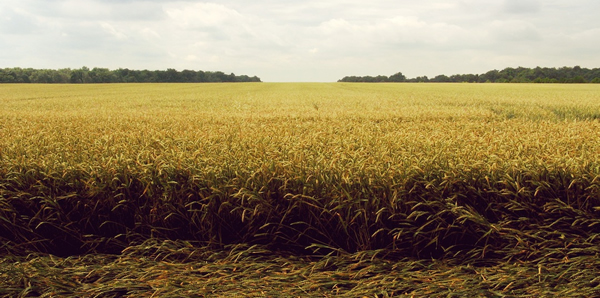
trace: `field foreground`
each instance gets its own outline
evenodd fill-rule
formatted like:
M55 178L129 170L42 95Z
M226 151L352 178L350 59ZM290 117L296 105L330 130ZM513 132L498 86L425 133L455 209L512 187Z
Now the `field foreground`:
M25 295L118 297L123 296L336 296L516 296L600 296L599 261L600 195L600 85L336 84L138 84L116 85L0 85L0 255L0 295Z
M189 243L165 241L161 242L149 242L139 246L132 246L119 255L88 254L83 256L62 258L49 255L32 255L28 257L10 256L0 261L1 283L0 296L38 296L45 294L50 297L306 297L342 296L347 297L538 297L598 297L600 283L598 258L586 254L568 259L502 263L492 266L476 266L468 264L450 264L443 261L407 259L390 260L378 257L371 251L348 255L312 257L276 254L267 249L240 245L221 250L195 246Z

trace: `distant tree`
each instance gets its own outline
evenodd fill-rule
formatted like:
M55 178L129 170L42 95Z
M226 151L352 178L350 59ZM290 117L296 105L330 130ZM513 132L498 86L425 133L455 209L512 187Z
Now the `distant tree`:
M494 70L489 71L479 76L479 82L493 82L497 81L500 77L500 75L499 71L494 69Z
M359 78L359 82L374 82L374 78L371 76L364 76Z
M206 73L205 72L200 70L201 71L197 71L195 75L195 81L198 82L207 82L206 75Z
M236 82L237 80L236 75L233 73L228 74L230 75L226 75L225 79L227 79L223 82Z
M73 69L67 68L55 70L51 69L15 68L8 68L0 69L0 83L104 83L127 82L232 82L262 82L257 76L250 77L246 75L237 76L233 73L227 75L221 71L214 72L210 72L187 70L180 72L174 69L160 70L153 71L147 70L132 70L125 68L121 68L114 70L96 67L90 70L89 68L84 66L79 69Z
M127 68L120 68L113 71L114 76L116 80L116 82L124 82L126 83L137 82L137 79L135 75L135 71L132 71Z
M223 78L225 75L223 72L219 71L215 72L205 72L206 83L207 82L223 82Z
M90 69L84 66L79 69L71 71L70 80L71 83L91 83L92 81L89 75Z
M196 72L192 70L188 70L186 69L181 72L179 76L182 83L183 82L197 82L196 79Z
M170 68L164 72L162 73L164 77L162 81L161 79L161 82L181 82L181 79L180 74L177 70Z
M60 69L56 71L53 71L53 79L54 83L69 83L71 73L71 69L69 68L63 68L65 69Z
M406 76L401 73L402 72L397 72L389 77L388 80L390 82L405 82L406 80Z
M463 80L463 75L457 74L455 74L450 76L450 81L453 82L462 82Z
M3 69L0 73L0 82L5 83L15 83L16 81L16 74L13 70L7 69Z
M427 76L420 76L418 77L410 79L405 80L408 82L428 82L430 81Z
M375 77L374 78L374 82L388 82L388 77L383 75L379 75Z
M116 78L117 77L115 73L111 72L109 69L105 68L94 68L88 73L92 83L112 83L117 81Z
M137 77L139 82L159 82L159 74L158 76L159 71L141 70L143 71L140 71L136 72Z
M33 83L53 83L52 75L52 71L47 69L41 69L32 73L31 78L30 78Z
M575 76L575 77L568 80L568 83L587 83L586 79L582 76L580 75L579 75Z
M430 82L450 82L450 78L448 76L444 75L438 75L431 79L430 78Z

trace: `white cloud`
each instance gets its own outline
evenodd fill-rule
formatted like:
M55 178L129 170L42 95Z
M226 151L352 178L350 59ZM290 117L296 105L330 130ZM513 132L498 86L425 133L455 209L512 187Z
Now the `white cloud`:
M103 21L100 25L105 31L106 32L115 38L119 40L123 40L128 39L127 35L125 34L121 31L116 29L115 27L108 23L104 22Z
M34 15L17 7L18 8L13 8L6 6L0 6L0 30L3 34L12 35L25 35L34 33L39 31L40 27L40 23L37 17Z
M207 27L233 26L244 26L245 21L243 16L233 9L228 8L224 5L212 3L195 3L197 4L181 5L183 4L172 5L168 5L165 10L168 16L179 26L183 29L193 29L191 30L203 29Z
M361 0L327 1L307 0L201 1L130 0L8 0L0 5L0 39L2 46L0 66L12 66L50 68L93 66L114 68L163 69L167 68L213 70L258 76L267 81L334 81L346 75L391 74L400 71L409 76L483 72L495 68L532 64L543 66L563 66L556 63L572 63L587 67L600 67L600 58L593 54L600 45L600 20L596 13L600 8L600 2L589 0L558 1L518 0L458 0L450 1L434 0L412 1L375 0L367 2Z
M598 28L593 28L589 29L573 34L572 39L578 41L582 41L589 42L591 46L591 44L598 44L600 41L600 27L596 27Z
M144 39L149 40L156 39L160 39L161 37L161 35L152 29L147 27L145 27L140 29L139 28L138 32Z
M529 22L520 20L511 20L499 21L497 20L492 22L489 31L497 38L502 42L517 42L526 43L535 42L541 39L541 35L535 26Z
M541 11L542 6L540 1L536 0L504 0L503 6L503 10L508 13L517 14L537 13Z

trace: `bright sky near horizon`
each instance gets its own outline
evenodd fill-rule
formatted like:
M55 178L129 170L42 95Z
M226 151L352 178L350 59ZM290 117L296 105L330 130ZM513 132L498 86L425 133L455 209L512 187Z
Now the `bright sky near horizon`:
M0 0L0 67L65 68L95 67L163 70L168 68L213 71L257 76L268 82L332 82L348 75L391 75L399 71L408 77L479 73L507 67L557 67L578 65L589 68L600 68L600 0L450 0L446 1L352 0L261 0L181 1L159 0Z

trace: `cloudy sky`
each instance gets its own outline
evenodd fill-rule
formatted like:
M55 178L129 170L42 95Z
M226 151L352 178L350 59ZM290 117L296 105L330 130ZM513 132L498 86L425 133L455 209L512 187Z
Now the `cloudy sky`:
M257 75L264 81L276 82L291 81L335 81L347 75L390 75L400 71L408 77L463 73L479 73L507 67L564 66L600 67L600 0L422 0L418 1L390 0L222 0L218 1L122 0L0 0L0 67L66 68L93 67L143 69L185 69L223 71L227 73Z

